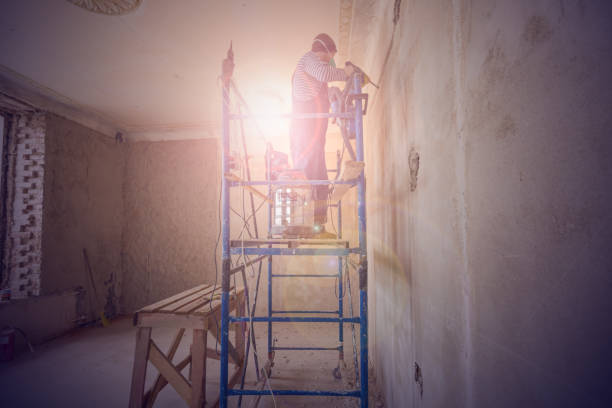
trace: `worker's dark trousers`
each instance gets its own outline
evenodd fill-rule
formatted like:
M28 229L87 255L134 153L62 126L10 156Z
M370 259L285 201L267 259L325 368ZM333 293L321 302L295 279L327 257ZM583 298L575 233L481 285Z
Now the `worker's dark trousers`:
M326 133L328 125L328 118L316 118L312 119L292 119L290 129L290 146L294 169L298 169L303 171L308 180L327 180L328 178L325 160L325 149ZM329 113L330 106L327 93L327 86L325 83L316 99L304 102L293 100L293 113ZM313 198L315 202L315 224L325 225L327 218L327 203L329 191L329 185L313 186Z

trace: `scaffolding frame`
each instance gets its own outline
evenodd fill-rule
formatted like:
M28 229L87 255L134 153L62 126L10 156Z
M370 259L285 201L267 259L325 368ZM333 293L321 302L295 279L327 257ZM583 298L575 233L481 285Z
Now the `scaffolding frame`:
M230 49L228 59L224 60L222 80L222 170L222 229L221 342L220 369L220 408L227 408L229 396L262 395L330 396L360 398L360 408L368 408L368 344L367 301L367 262L365 180L363 169L356 179L348 181L324 180L272 181L269 165L265 181L235 180L228 178L230 167L230 121L251 118L255 115L234 114L230 112L230 91L233 66L233 54ZM350 247L348 241L341 241L342 227L341 201L331 207L338 207L338 240L304 240L300 239L276 240L230 240L230 188L237 187L267 186L269 199L274 185L314 185L348 184L357 187L358 247ZM272 389L237 389L228 383L228 346L229 328L232 323L268 323L268 357L271 368L275 350L337 350L343 361L344 343L343 323L360 324L359 389L331 391ZM231 255L258 255L257 259L248 263L268 261L268 315L264 317L239 317L230 315L230 277L235 272L231 267ZM308 310L272 310L272 279L289 277L338 278L338 311ZM273 324L284 322L314 323L321 322L338 324L339 347L276 347L272 339ZM278 115L279 118L339 118L349 120L351 128L355 134L357 161L364 162L363 133L363 117L365 111L362 103L365 99L367 108L367 95L361 92L363 77L358 71L350 78L352 89L349 97L353 105L351 111L329 114L325 113ZM272 274L272 256L338 256L338 274ZM359 317L343 317L343 300L342 271L343 259L351 254L357 254L360 258L358 270L359 284ZM332 314L338 317L277 316L280 314ZM272 202L268 201L268 229L272 224ZM327 248L300 248L301 245L335 246ZM339 164L334 171L340 172Z

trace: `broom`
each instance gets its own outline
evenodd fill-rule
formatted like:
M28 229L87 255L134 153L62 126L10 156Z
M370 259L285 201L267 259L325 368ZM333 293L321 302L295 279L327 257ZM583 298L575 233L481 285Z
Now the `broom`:
M95 305L94 314L99 308L97 290L95 284L91 267L87 253L86 249L83 247L83 255L88 274L91 286L93 290ZM106 327L110 325L110 323L104 313L104 310L100 310L100 318L103 326ZM90 297L90 306L91 304L91 295Z

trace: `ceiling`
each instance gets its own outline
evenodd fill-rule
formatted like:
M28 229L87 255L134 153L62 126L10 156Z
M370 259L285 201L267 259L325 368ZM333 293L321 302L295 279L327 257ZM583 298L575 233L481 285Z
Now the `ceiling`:
M346 24L353 0L143 0L139 8L127 14L114 16L93 13L64 0L21 0L2 3L0 15L0 73L29 83L36 91L110 124L135 139L177 139L197 137L216 137L219 128L221 101L218 78L222 61L232 40L236 65L234 74L237 84L253 109L290 111L290 80L296 61L310 46L313 37L320 32L326 32L339 41L340 55L349 29Z

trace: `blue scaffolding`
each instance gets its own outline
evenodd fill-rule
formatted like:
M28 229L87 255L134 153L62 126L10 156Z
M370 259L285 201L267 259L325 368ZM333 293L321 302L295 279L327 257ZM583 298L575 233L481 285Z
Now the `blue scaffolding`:
M368 407L368 349L367 326L367 283L365 182L363 170L354 180L326 180L272 181L269 165L265 181L238 180L228 177L230 170L230 121L243 119L250 116L230 112L230 92L233 67L233 55L231 49L223 65L222 114L222 229L221 344L220 367L220 408L227 408L229 396L262 395L278 395L355 397L360 399L360 407ZM350 247L349 241L342 241L342 214L340 202L331 206L337 208L338 224L338 240L296 239L266 239L230 240L230 187L268 186L268 226L270 230L272 221L272 185L315 185L346 184L357 187L358 227L358 247ZM236 322L253 323L267 323L268 333L267 343L270 368L276 350L337 350L342 361L344 352L343 323L359 324L360 329L359 388L352 390L322 391L275 389L253 389L235 388L228 381L229 326ZM268 260L268 301L267 316L263 317L238 317L229 315L230 277L241 268L231 268L231 255L253 255L259 257L247 264ZM338 310L272 310L272 279L293 277L338 278ZM338 335L339 345L335 347L278 347L274 345L272 333L273 324L283 322L317 323L321 322L338 324ZM352 108L343 113L319 114L278 115L282 118L341 118L350 121L350 128L355 133L356 149L356 161L364 162L363 131L364 99L367 107L367 96L361 92L362 74L357 72L346 85L351 87L348 106ZM272 272L272 260L274 256L338 256L338 274L296 274ZM343 313L343 259L351 254L358 254L360 261L357 269L359 280L359 317L345 317ZM321 314L327 317L281 316L286 314ZM242 265L242 273L247 265ZM249 330L249 342L250 346L251 335ZM335 171L340 172L339 165Z

